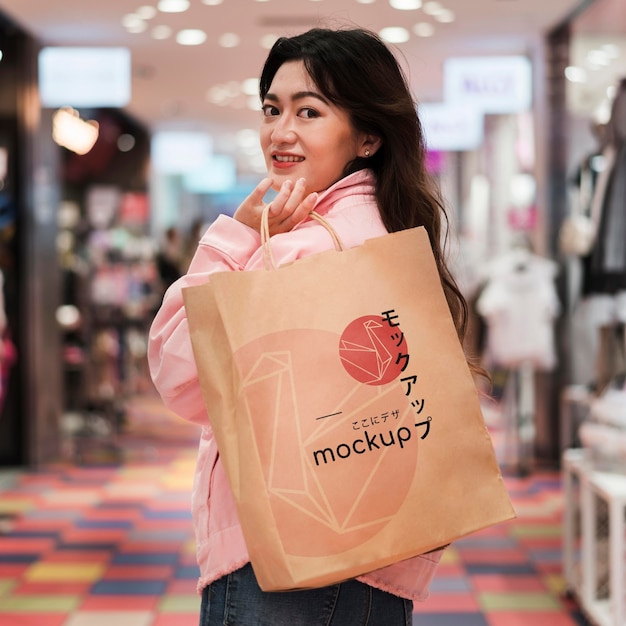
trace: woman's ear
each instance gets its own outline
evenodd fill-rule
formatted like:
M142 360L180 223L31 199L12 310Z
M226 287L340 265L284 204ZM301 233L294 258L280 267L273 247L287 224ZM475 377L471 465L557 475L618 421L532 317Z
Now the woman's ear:
M358 156L362 158L367 158L371 157L375 154L382 144L381 138L375 135L365 135L362 139Z

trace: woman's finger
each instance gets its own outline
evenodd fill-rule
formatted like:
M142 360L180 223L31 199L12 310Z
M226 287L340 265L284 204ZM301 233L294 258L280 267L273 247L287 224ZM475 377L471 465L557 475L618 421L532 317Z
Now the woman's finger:
M282 219L269 220L270 233L271 235L279 233L287 232L291 230L300 223L306 219L313 209L318 198L318 194L314 192L305 197L294 210L287 215L283 214L279 215Z
M284 182L277 197L273 200L270 215L270 219L273 223L278 224L290 219L292 214L300 205L304 198L306 189L306 181L302 178L296 181L295 183L289 180Z
M293 184L291 180L285 180L282 184L277 195L271 202L270 215L270 219L279 219L292 192L293 188Z
M258 205L262 204L263 198L270 188L273 182L271 178L265 178L259 182L259 183L246 200L250 201L254 205Z
M306 182L304 178L301 178L296 181L283 209L283 219L288 219L291 215L300 205L304 199L306 191Z
M260 223L260 216L264 206L263 197L271 187L273 182L271 178L264 178L244 200L236 210L233 217L237 220L259 231Z

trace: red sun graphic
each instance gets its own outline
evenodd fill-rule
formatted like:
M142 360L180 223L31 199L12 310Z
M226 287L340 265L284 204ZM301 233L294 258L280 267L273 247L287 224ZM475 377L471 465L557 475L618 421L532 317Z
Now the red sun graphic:
M370 385L381 385L389 383L399 376L406 361L400 355L408 355L406 341L399 326L391 326L383 320L381 316L372 315L358 318L351 322L342 333L339 344L339 351L342 364L349 375L359 382Z

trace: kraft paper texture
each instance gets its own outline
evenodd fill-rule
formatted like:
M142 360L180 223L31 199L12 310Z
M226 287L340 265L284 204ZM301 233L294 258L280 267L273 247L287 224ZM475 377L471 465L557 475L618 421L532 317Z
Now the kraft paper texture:
M208 414L238 509L243 532L260 586L267 591L328 585L440 547L486 527L515 517L481 412L479 400L442 289L426 231L416 228L379 237L353 249L319 253L278 269L212 274L208 284L185 289L184 296L193 347Z

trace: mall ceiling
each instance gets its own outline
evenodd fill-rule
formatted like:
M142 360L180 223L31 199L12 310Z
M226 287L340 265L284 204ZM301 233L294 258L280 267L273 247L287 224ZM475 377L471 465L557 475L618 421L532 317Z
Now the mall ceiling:
M58 0L0 0L0 10L40 40L43 45L102 46L126 46L132 51L132 99L126 110L154 130L166 128L202 128L217 136L240 129L257 127L259 114L246 106L250 98L240 91L244 80L257 77L267 51L262 45L279 35L291 35L318 25L332 26L358 25L377 31L389 26L404 27L409 33L408 42L397 44L416 94L420 101L439 101L442 96L442 64L447 57L460 56L528 53L533 42L581 6L581 0L444 0L438 2L412 0L420 9L399 10L391 6L396 0L190 0L188 10L177 14L156 10L158 0ZM203 29L207 39L199 45L183 46L176 43L176 35L181 29Z

